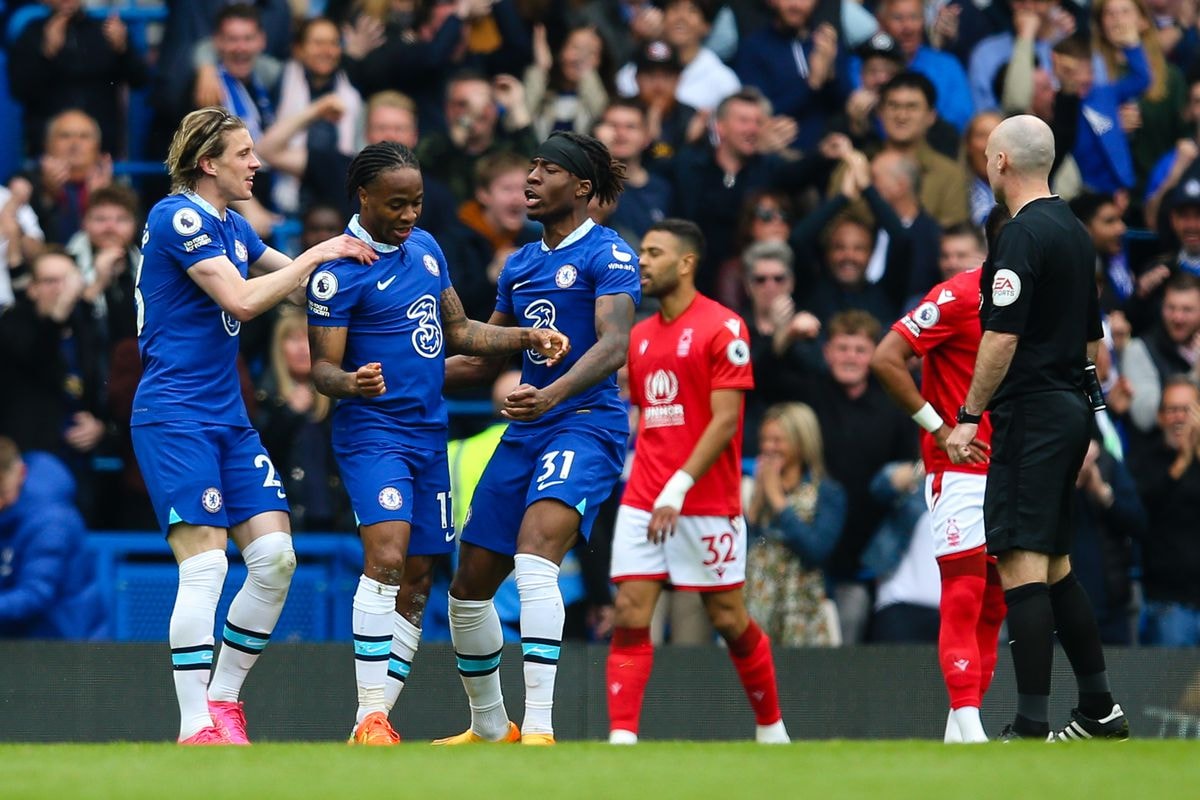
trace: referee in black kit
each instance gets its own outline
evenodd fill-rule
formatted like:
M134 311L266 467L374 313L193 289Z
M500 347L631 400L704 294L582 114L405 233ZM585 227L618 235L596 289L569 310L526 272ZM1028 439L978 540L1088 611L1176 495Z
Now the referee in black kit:
M986 148L988 178L997 201L1005 205L1013 217L999 235L981 279L983 333L971 386L946 449L956 463L987 458L975 436L981 415L989 408L994 431L984 505L988 551L996 555L1008 606L1007 622L1018 691L1017 714L1000 739L1033 738L1067 741L1094 738L1126 739L1129 735L1127 719L1111 696L1098 629L1090 601L1070 567L1074 484L1088 445L1091 410L1087 396L1088 365L1095 357L1102 336L1094 271L1096 255L1089 236L1064 201L1050 193L1047 180L1055 152L1051 129L1037 117L1025 115L1006 119L991 133ZM1079 688L1079 702L1065 728L1051 734L1047 714L1055 631L1071 663Z

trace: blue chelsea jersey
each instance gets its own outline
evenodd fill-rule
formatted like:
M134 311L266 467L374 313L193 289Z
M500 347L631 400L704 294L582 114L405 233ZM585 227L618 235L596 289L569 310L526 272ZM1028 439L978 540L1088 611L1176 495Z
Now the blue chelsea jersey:
M371 245L381 256L374 264L368 265L347 258L329 262L311 277L308 288L308 317L310 325L348 329L342 368L350 373L370 362L380 362L387 390L383 396L372 398L351 397L338 402L332 427L335 446L346 446L362 440L384 438L430 449L445 449L448 424L447 408L443 395L445 351L440 302L442 293L451 286L444 253L430 234L417 227L401 247L375 242L354 216L346 231Z
M519 326L548 327L565 333L571 340L571 353L555 367L547 366L545 357L530 351L523 353L522 382L544 388L569 370L597 341L595 326L595 302L600 296L627 293L637 305L640 301L640 273L636 250L612 230L588 220L551 251L542 241L527 244L508 258L499 278L496 311L511 315ZM508 430L519 436L520 431L552 426L571 416L586 414L588 424L607 429L627 432L627 417L614 374L587 390L566 400L535 421L512 423Z
M242 397L236 363L241 323L227 313L188 275L188 269L200 261L225 255L245 279L249 267L268 249L248 223L237 212L227 209L223 218L210 203L192 192L167 196L150 211L142 238L142 259L135 276L138 342L144 371L134 399L131 425L177 420L245 426L250 424Z

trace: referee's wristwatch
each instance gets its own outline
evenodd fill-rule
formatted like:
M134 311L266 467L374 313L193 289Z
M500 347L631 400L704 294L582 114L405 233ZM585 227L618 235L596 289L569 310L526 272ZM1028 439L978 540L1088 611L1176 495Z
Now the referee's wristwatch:
M957 412L956 421L959 424L969 423L970 424L979 424L982 419L982 414L973 414L967 411L965 404L960 406Z

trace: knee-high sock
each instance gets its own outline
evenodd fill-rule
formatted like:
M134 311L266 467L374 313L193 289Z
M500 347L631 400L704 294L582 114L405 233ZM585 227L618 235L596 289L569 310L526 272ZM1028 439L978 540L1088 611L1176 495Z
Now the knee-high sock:
M372 712L388 712L385 687L393 637L393 622L398 586L381 583L362 574L353 601L352 627L355 656L355 670L358 698L356 725Z
M503 639L501 624L492 600L475 601L458 599L449 595L449 620L458 669L471 709L471 731L485 739L498 740L506 734L509 720L504 704L498 670L500 664Z
M966 555L938 560L941 577L940 622L938 645L939 663L948 692L952 710L967 707L979 708L981 703L980 680L982 667L977 632L986 584L986 555L981 551Z
M780 721L782 716L779 704L775 668L769 639L752 618L748 627L736 640L727 641L729 653L756 718L756 724L760 726L772 725Z
M1047 583L1031 583L1007 590L1006 597L1008 612L1008 628L1018 693L1018 709L1014 727L1019 734L1039 736L1048 732L1048 705L1053 657L1053 614Z
M1078 686L1080 712L1094 719L1103 718L1111 712L1113 704L1107 677L1105 660L1098 627L1090 600L1073 572L1049 587L1049 592L1058 638L1072 666Z
M395 611L393 619L393 632L390 657L388 665L386 691L386 704L389 712L394 706L409 676L413 659L418 648L422 629L413 625L399 613Z
M516 580L521 603L520 620L526 691L526 708L521 733L553 733L552 717L555 681L565 618L565 609L558 584L559 566L548 560L532 554L517 554L514 558Z
M227 558L223 550L210 550L188 558L179 564L179 585L169 627L169 636L174 680L180 712L180 740L188 738L202 729L213 725L207 706L207 691L213 659L215 614L227 571Z
M265 648L281 613L296 565L296 559L290 534L280 531L267 534L251 542L242 553L248 572L247 579L231 603L223 634L222 646L208 690L209 699L216 701L237 701L246 676Z
M646 687L652 670L653 660L653 648L648 627L640 628L618 628L614 630L606 666L607 698L610 726L610 731L619 730L637 734L639 730L640 713Z
M983 604L977 628L977 636L980 658L980 699L985 696L993 679L998 658L998 645L999 633L1005 619L1007 611L1004 592L995 563L989 559L987 567L987 580L984 592Z

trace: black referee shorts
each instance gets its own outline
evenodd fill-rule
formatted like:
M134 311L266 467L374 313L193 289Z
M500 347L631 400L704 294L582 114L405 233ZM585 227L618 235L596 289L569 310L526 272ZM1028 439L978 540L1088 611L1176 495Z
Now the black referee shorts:
M984 517L988 552L995 554L1017 549L1052 555L1070 554L1074 531L1074 502L1075 482L1088 447L1091 410L1081 392L1053 391L1021 395L1002 403L990 413L993 426L992 451L984 497Z

